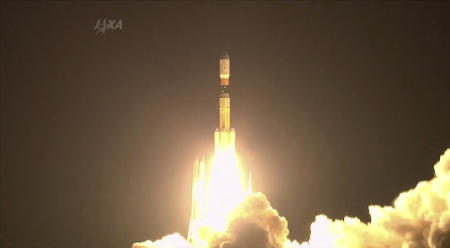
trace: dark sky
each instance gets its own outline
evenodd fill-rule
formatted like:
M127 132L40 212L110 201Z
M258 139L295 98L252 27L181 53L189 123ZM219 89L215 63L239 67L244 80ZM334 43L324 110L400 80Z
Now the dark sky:
M253 168L254 190L264 192L275 208L288 219L291 239L306 240L309 234L309 226L316 214L324 213L333 218L356 216L368 221L368 204L390 204L396 195L433 176L433 166L450 142L450 3L272 3L268 2L196 3L25 3L1 2L1 247L129 247L132 242L158 238L175 231L186 235L190 210L192 162L203 151L212 151L214 130L218 123L217 103L218 91L218 59L226 49L231 56L232 114L231 125L236 129L237 149L244 168ZM121 20L123 28L96 35L92 28L102 18Z

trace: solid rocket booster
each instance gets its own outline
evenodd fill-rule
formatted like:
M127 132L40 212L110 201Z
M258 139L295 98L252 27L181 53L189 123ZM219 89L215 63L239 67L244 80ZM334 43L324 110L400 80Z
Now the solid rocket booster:
M220 69L220 85L219 108L219 127L215 131L214 139L215 147L215 151L224 151L230 149L235 150L235 134L234 129L230 127L230 96L229 89L230 67L230 59L227 53L225 51L225 55L221 56L219 63Z

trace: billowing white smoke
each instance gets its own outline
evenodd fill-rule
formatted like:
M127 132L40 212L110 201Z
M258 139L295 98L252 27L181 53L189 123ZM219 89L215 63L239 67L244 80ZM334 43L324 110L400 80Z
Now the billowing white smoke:
M415 188L400 194L394 202L393 206L370 206L369 211L372 221L366 224L355 218L346 217L342 220L331 220L322 215L316 216L316 220L311 226L311 236L308 242L303 243L301 247L333 247L358 248L362 247L379 248L450 248L450 148L441 157L440 161L434 166L435 176L432 180L419 182Z
M280 216L276 210L271 207L269 202L265 196L261 193L254 193L249 195L230 213L225 233L213 233L209 238L208 248L248 248L252 247L259 248L292 248L300 246L297 242L292 243L287 239L288 231L286 218ZM133 244L132 248L192 248L186 240L176 233L171 235L166 236L162 239L154 242L148 241Z
M342 220L332 220L323 215L317 215L315 221L311 226L310 240L301 244L296 241L290 241L287 236L289 232L286 219L280 216L276 210L271 207L266 197L261 193L249 194L242 203L231 213L225 233L219 233L212 235L209 239L209 248L247 248L251 247L264 248L326 248L330 247L343 248L450 248L450 150L449 148L434 167L435 177L431 180L418 183L415 188L400 194L392 206L370 206L369 210L372 222L364 223L357 218L346 217ZM132 248L188 248L192 247L178 234L173 234L155 242L148 241L134 244Z
M190 244L179 234L175 233L165 236L161 239L153 242L149 240L142 242L133 243L132 248L192 248Z
M247 248L251 247L260 248L279 248L286 247L290 242L287 237L289 232L286 219L280 216L276 210L272 208L266 197L261 193L255 193L247 196L243 202L235 209L234 209L230 215L225 233L210 237L209 248Z

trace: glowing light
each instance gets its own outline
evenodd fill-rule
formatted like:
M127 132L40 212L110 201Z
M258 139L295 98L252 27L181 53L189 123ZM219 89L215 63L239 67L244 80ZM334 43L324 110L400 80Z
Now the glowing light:
M234 149L228 149L224 151L220 150L216 151L213 161L210 179L209 196L209 208L207 221L207 225L215 231L224 232L226 227L228 215L244 198L246 192L241 186L239 173L239 169Z

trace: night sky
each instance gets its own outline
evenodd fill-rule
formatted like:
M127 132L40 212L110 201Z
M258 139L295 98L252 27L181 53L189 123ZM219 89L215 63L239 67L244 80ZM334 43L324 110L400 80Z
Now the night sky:
M388 205L402 191L412 188L420 181L433 178L433 166L450 143L450 3L328 3L290 2L174 3L150 2L120 3L23 3L1 2L1 247L130 247L133 242L158 238L177 231L186 236L190 212L192 170L193 160L203 152L210 153L213 148L213 131L218 126L219 58L227 49L231 59L231 125L236 131L237 151L244 169L252 168L254 190L263 192L281 215L288 219L291 239L308 240L311 221L321 212L332 218L355 216L368 221L368 204ZM95 35L93 28L100 18L122 20L122 28Z

